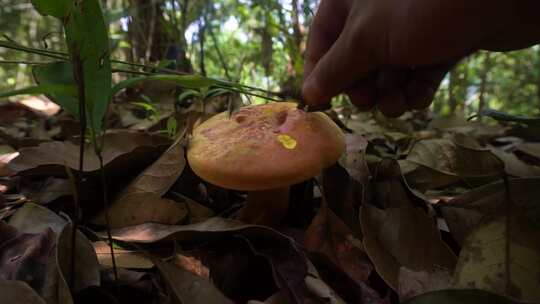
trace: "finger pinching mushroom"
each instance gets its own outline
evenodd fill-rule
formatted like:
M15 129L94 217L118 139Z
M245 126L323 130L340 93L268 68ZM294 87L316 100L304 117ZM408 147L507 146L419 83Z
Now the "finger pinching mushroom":
M328 116L320 112L308 112L297 108L297 103L287 102L281 102L243 107L229 117L227 112L218 114L196 127L189 142L187 157L192 170L201 178L212 184L229 189L247 191L247 204L239 213L238 219L248 223L274 226L280 222L288 210L289 198L289 186L309 179L320 174L322 170L336 162L345 149L345 137L341 130Z

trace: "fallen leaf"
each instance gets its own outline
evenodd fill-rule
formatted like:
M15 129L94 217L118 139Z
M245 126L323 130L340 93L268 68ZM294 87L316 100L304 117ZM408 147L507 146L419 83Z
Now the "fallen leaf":
M427 172L434 176L441 175L442 181L435 180L433 185L423 185L422 189L430 189L445 185L465 179L478 178L491 178L500 176L504 169L504 164L494 155L489 150L474 148L459 144L454 141L447 139L428 139L417 142L412 148L410 152L405 160L421 166L417 170L428 168ZM420 188L417 181L409 175L407 175L407 180L415 188Z
M489 150L481 149L475 149L457 144L447 139L430 139L417 142L412 149L407 157L407 160L433 169L444 174L465 178L466 177L478 177L498 175L502 170L502 164Z
M521 212L512 207L512 211L499 216L485 218L471 234L466 239L460 254L455 273L456 287L463 288L476 288L511 297L520 301L536 303L540 302L540 252L540 236L539 229L530 222L528 218L523 216Z
M448 202L437 206L440 210L450 229L451 234L459 244L463 244L465 239L478 224L485 215L493 215L504 207L505 199L505 186L503 181L499 181L488 185L483 186L456 197ZM520 208L526 210L526 215L531 221L540 226L540 205L536 203L540 194L540 178L523 178L519 179L510 179L509 184L510 196L514 204Z
M499 304L519 304L507 298L495 294L480 290L472 289L448 289L446 290L440 290L420 295L404 303L405 304L431 304L435 303L440 304L476 304L480 303Z
M527 143L522 143L517 145L516 149L520 152L534 159L534 160L536 164L540 164L540 143L532 142L525 142Z
M499 149L491 148L491 152L500 159L504 162L505 170L509 175L519 177L529 177L540 176L540 167L527 164L519 159L515 154L503 151Z
M36 293L29 285L24 282L20 281L12 280L5 280L0 277L0 303L21 304L46 304L46 302L41 298Z
M195 275L196 275L202 278L209 279L210 277L210 272L208 268L198 259L194 257L180 254L176 254L173 261L175 265L179 266Z
M420 271L414 271L402 266L399 272L399 287L398 294L401 302L404 302L410 298L433 291L447 289L453 287L453 279L450 273L445 270L435 270L434 272Z
M11 146L5 145L0 145L0 177L12 175L13 173L8 167L8 163L19 155L19 152L16 152Z
M54 233L51 229L45 229L37 233L24 233L11 226L0 221L0 278L12 280L20 280L25 282L41 294L45 291L47 284L49 269L49 260L54 257L54 253L56 244L56 237Z
M426 215L421 209L412 207L392 208L384 210L366 204L361 207L361 222L364 235L364 246L378 273L393 290L398 290L399 272L401 265L415 271L422 271L432 272L442 269L451 272L455 268L456 257L449 248L442 240L434 219Z
M76 293L88 287L100 285L100 269L98 259L90 242L81 232L77 230L75 254L76 258L72 261L72 244L73 222L68 222L58 236L56 252L56 263L59 271L60 277L67 284L60 288L67 287L71 280L71 276L75 275L74 285L71 289ZM71 262L75 261L75 274L72 273Z
M46 204L51 202L61 197L67 196L71 196L73 193L73 188L76 187L69 179L65 179L52 177L47 178L39 181L29 180L23 179L21 182L21 188L20 193L24 195L33 202L40 204Z
M173 264L157 260L154 262L163 276L166 283L172 290L174 294L180 303L200 304L217 303L233 303L230 299L226 298L223 294L206 279L200 277L184 269Z
M413 191L408 185L401 172L400 164L396 161L391 159L382 159L377 165L374 171L374 175L372 183L372 196L373 204L385 208L410 207L412 206L425 207L426 203L424 199L419 197L418 193Z
M20 155L9 162L9 168L16 173L45 173L46 175L65 174L65 165L74 170L78 170L79 166L79 146L68 141L62 142L55 141L43 143L36 147L23 148L19 150ZM103 161L105 167L123 167L127 164L141 163L142 160L150 158L160 150L157 147L170 141L165 138L157 136L153 136L143 133L123 131L114 131L106 134L104 140ZM84 172L96 172L99 168L99 158L95 155L93 146L87 145L85 149Z
M348 172L351 177L357 181L362 184L366 184L369 180L370 174L365 158L365 151L368 145L367 139L361 135L357 134L346 134L346 150L345 157L340 160L340 162L342 165Z
M354 238L350 229L327 207L323 206L313 220L306 232L304 244L308 252L315 252L323 254L329 258L334 264L358 284L366 282L373 268L366 254L350 240Z
M162 197L171 186L179 177L185 168L186 162L184 155L184 149L180 141L178 141L162 154L162 156L135 178L111 205L109 209L110 227L115 228L140 224L146 222L154 222L166 224L174 224L178 223L186 217L188 213L186 204L179 203ZM104 224L104 213L96 223Z
M26 203L23 207L18 210L10 219L9 224L26 233L35 233L44 229L51 229L57 235L56 242L56 249L55 254L50 257L48 264L52 265L49 271L48 276L47 283L40 295L48 301L56 301L62 304L67 303L72 303L71 294L67 285L69 281L71 257L71 241L72 223L61 217L50 210L42 206L30 203ZM77 231L76 244L76 277L74 290L79 291L90 286L99 286L100 281L99 264L92 246L88 239L79 231Z
M142 254L138 252L124 249L115 248L114 251L116 266L120 268L147 269L151 269L154 265L151 260ZM110 250L110 246L106 242L102 241L99 241L91 243L94 249L100 265L110 269L113 266L111 253Z

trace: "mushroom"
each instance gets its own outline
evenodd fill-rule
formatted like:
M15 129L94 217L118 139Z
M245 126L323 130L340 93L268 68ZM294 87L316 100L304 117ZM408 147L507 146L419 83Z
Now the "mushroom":
M247 223L273 226L281 221L288 209L289 186L304 181L317 175L324 169L337 161L345 149L345 140L344 135L337 125L322 112L307 112L297 108L297 103L287 102L279 102L243 107L229 117L227 112L217 114L195 128L189 142L187 156L189 165L199 177L208 182L227 189L247 191L247 204L239 212L238 219Z

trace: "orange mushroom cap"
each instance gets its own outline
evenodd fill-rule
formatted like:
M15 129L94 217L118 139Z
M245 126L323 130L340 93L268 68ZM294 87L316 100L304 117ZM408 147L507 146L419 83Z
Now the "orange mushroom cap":
M345 137L337 125L324 113L316 112L307 112L297 108L297 104L290 101L260 105L247 106L240 109L230 117L227 112L218 114L196 127L189 143L187 156L190 166L199 177L213 184L229 189L252 191L283 187L306 180L317 175L324 169L337 161L345 149Z

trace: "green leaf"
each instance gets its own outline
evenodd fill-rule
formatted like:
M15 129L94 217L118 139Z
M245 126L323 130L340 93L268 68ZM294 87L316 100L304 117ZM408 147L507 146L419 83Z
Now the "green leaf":
M202 97L200 92L195 90L192 90L188 89L181 93L178 97L178 102L182 102L187 99L190 98L194 97L196 98L200 98Z
M5 98L18 95L29 95L54 94L58 94L76 96L77 92L76 88L72 85L58 84L43 84L41 85L33 86L20 89L16 90L7 91L7 92L0 93L0 98Z
M109 45L108 29L105 23L99 0L86 0L84 1L74 1L74 5L67 17L63 19L67 43L69 51L74 67L74 76L78 83L84 91L84 95L88 122L93 134L102 134L102 122L107 110L111 94L111 67Z
M167 135L171 138L173 138L177 131L177 121L175 117L173 116L172 116L167 119L166 126Z
M511 115L504 112L503 112L490 109L489 110L485 110L480 113L482 116L486 116L494 119L498 121L509 122L516 122L525 124L530 125L540 125L540 118L533 118L522 116Z
M50 15L57 18L61 19L68 15L70 7L74 1L70 0L32 0L31 2L37 11L42 15Z
M201 76L197 75L180 75L158 74L145 76L135 77L127 79L116 84L112 89L111 96L115 95L122 90L126 88L142 82L149 81L160 81L172 83L184 88L198 89L210 86L219 83L219 81Z
M42 85L48 85L59 84L72 86L75 90L76 86L76 83L73 77L73 65L68 62L55 62L44 65L33 66L32 73L36 82ZM77 94L46 93L48 98L61 106L67 111L78 119L79 117L79 107Z
M440 304L475 304L479 303L502 304L518 304L510 299L494 294L485 291L472 289L464 289L460 290L456 289L451 289L447 290L442 290L426 293L418 296L404 303L407 304L431 304L435 303Z

